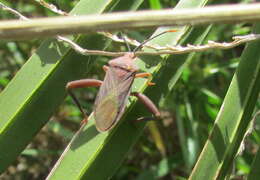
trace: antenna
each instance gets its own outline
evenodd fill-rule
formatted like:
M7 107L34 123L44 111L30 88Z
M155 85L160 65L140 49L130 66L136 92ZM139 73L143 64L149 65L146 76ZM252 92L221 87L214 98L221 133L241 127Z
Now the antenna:
M129 52L131 52L131 50L130 46L126 40L125 37L122 32L120 32L121 36L125 43Z
M164 31L148 39L144 41L138 46L133 50L133 52L134 54L137 50L142 48L144 44L145 44L151 40L166 33L171 32L176 32L179 30L166 30L168 31Z

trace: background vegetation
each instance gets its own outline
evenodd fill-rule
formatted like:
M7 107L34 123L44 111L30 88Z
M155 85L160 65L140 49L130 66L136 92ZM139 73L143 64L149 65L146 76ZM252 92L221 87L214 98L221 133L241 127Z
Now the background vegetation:
M139 140L124 160L123 164L117 171L112 179L173 179L177 177L188 177L209 135L235 71L238 65L244 45L228 50L212 50L195 54L189 64L185 69L165 102L160 108L164 120L154 123L150 123L149 128L146 128ZM42 179L46 177L68 142L79 128L79 124L82 119L80 112L68 96L52 116L50 120L35 137L32 141L17 159L0 177L0 179ZM42 40L37 40L15 41L10 41L0 42L0 91L3 90L31 55L38 47ZM257 119L254 132L246 139L244 152L235 158L231 173L231 179L243 179L250 171L251 164L257 151L260 140L259 118ZM220 41L230 41L231 37L235 35L240 35L249 34L252 28L252 24L246 23L234 25L213 25L210 30L204 42L208 40ZM27 1L18 0L14 1L2 1L8 5L16 9L28 17L54 16L55 14L44 8L34 1ZM86 77L91 78L101 79L105 76L102 67L110 59L107 57L94 57L90 56L84 58L90 62L92 58L96 58L90 70L86 72ZM80 101L88 113L92 111L94 100L98 89L92 88L88 88L90 89L77 91ZM138 9L150 9L173 8L177 3L177 1L171 0L150 0L142 3ZM155 29L146 29L139 31L125 31L129 36L140 39L146 39ZM77 1L68 1L54 0L49 2L56 4L59 8L68 12L76 5ZM117 51L125 50L125 46L117 43L112 43L107 49ZM0 11L1 19L11 19L15 17L4 11ZM218 4L229 3L245 3L251 1L232 1L217 1ZM260 101L259 97L255 109L255 113L260 107ZM94 49L99 46L95 43L89 48ZM108 43L105 37L101 37L104 41L98 43ZM96 37L92 37L94 43Z

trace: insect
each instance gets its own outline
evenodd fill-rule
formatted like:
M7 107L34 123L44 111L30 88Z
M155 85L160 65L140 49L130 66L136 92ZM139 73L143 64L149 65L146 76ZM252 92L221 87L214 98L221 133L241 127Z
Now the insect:
M129 96L136 96L148 109L156 118L160 118L160 112L151 100L146 96L138 92L131 92L131 87L133 83L135 78L142 78L146 77L151 78L151 73L138 73L139 69L134 62L136 58L135 52L143 46L147 42L165 33L170 32L176 32L176 30L168 30L170 31L165 31L147 40L142 43L132 52L126 52L123 56L113 59L108 62L108 66L103 66L104 71L106 72L104 80L102 81L94 79L84 79L72 81L67 83L66 88L69 94L72 98L85 118L82 122L87 124L88 118L76 97L72 91L72 89L78 88L91 87L100 87L100 89L95 100L94 107L94 116L97 130L101 132L107 131L113 128L123 115L126 105L127 100ZM152 84L149 80L147 85L153 85Z

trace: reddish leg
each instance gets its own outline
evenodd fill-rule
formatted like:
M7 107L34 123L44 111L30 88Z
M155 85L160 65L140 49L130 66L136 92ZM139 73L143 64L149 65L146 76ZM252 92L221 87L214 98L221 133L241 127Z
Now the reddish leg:
M135 78L141 78L148 77L148 80L147 84L150 85L154 85L156 84L151 82L152 76L152 74L150 73L139 73L135 75Z
M88 117L84 111L78 100L75 95L72 91L72 89L78 88L91 87L96 87L101 86L102 82L103 81L92 79L80 79L82 80L78 80L72 81L67 83L66 88L69 94L72 98L74 102L77 106L81 112L84 118L81 124L85 124L87 123Z
M148 97L141 93L135 92L131 93L132 96L136 96L138 99L139 100L143 103L150 112L155 115L156 118L160 118L160 113L158 109L154 104ZM143 118L141 119L137 119L140 120L150 120L155 118Z

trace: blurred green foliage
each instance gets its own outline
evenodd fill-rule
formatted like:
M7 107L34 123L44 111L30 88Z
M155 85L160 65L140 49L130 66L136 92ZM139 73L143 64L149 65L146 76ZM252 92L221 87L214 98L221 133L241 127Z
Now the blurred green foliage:
M174 90L169 97L165 106L161 108L163 116L163 121L157 123L162 137L166 147L167 154L164 158L157 149L149 132L147 130L129 154L123 165L118 171L113 179L173 179L173 177L187 177L209 134L239 60L244 45L228 50L212 50L196 54L195 58L184 71ZM81 115L79 111L69 98L66 99L58 111L53 116L51 120L42 130L17 160L0 178L9 179L41 179L45 177L65 146L79 126L81 119ZM0 57L2 57L0 63L0 92L4 88L32 53L38 46L41 40L32 40L9 42L0 42ZM253 157L260 142L260 129L258 128L251 135L246 142L246 147L244 152L239 156L234 164L234 170L232 173L232 178L242 178L249 172ZM232 36L237 35L241 35L250 33L251 24L240 24L236 25L214 25L206 39L220 42L225 41L230 41ZM44 8L34 1L29 1L17 0L15 1L2 1L7 5L16 9L20 12L29 17L54 16L55 14ZM91 112L97 89L93 88L86 90L79 90L76 94L80 97L80 101L87 112ZM150 0L144 2L139 9L149 9L172 8L178 2L171 0ZM99 57L97 62L88 74L88 77L102 79L104 75L102 67L109 59L105 57ZM49 1L65 11L69 12L77 1L68 1L54 0ZM180 142L181 134L178 130L178 126L183 126L186 132L184 132L189 139L186 147L189 153L184 155ZM137 31L126 32L131 36L136 37L147 38L146 34L152 31L150 30ZM12 19L17 17L1 10L0 15L1 19ZM124 46L114 43L108 49L117 51L126 49ZM216 3L233 3L242 1L219 1ZM259 99L256 109L260 109L260 103ZM255 126L259 127L259 116Z

